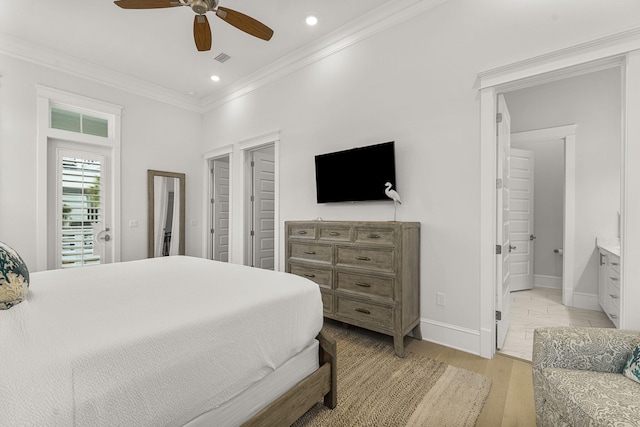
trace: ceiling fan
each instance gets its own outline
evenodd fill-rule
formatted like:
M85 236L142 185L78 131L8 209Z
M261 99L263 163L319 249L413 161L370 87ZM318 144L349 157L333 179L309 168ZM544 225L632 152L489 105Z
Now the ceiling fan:
M213 10L217 16L233 26L255 37L268 41L273 35L273 30L255 19L237 11L222 7L218 7L219 0L118 0L113 2L118 6L124 9L145 9L166 8L184 6L190 7L196 14L194 21L194 39L198 51L207 51L211 49L212 37L209 23L205 14Z

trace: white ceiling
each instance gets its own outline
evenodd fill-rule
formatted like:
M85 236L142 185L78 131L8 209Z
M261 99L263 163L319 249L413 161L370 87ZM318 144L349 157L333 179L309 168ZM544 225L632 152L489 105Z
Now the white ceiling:
M208 52L197 52L193 39L193 12L189 7L143 10L127 10L119 8L110 0L45 0L35 3L22 0L0 0L0 50L17 56L40 55L48 58L48 65L79 69L85 74L91 74L97 79L130 79L169 91L177 96L188 97L198 104L221 97L243 81L288 58L303 58L349 34L350 28L362 29L391 15L401 13L422 0L220 0L220 5L247 14L262 22L274 30L274 37L268 42L252 37L219 19L212 13L208 13L213 38L212 49ZM314 27L307 26L304 19L310 14L317 16L320 22ZM223 64L213 60L222 51L232 58ZM215 83L209 78L213 74L219 75L222 81Z

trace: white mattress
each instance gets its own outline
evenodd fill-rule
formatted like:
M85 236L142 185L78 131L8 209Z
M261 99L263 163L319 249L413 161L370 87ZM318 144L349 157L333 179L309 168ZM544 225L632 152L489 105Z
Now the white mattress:
M317 285L297 276L189 257L168 257L68 270L59 270L31 274L30 298L10 310L0 312L0 360L12 363L0 363L0 375L7 375L11 385L0 385L0 397L6 417L0 417L0 425L14 425L20 420L22 425L161 426L182 425L232 399L259 382L312 344L322 325L322 303ZM29 384L20 383L20 370Z

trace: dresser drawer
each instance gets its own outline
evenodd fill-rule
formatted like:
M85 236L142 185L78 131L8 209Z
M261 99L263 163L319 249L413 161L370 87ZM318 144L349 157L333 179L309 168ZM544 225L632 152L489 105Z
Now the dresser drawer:
M358 324L369 325L386 328L391 328L393 324L393 308L387 307L360 301L342 296L336 296L336 314L341 317L344 317L355 320Z
M376 249L359 247L339 246L337 249L337 265L341 265L379 271L390 272L394 271L394 249Z
M333 293L322 288L320 289L321 293L323 308L323 312L326 314L333 314L334 310L333 303L334 298Z
M393 300L393 287L394 279L390 278L367 275L356 274L344 272L337 272L337 276L336 289L364 294L368 296L373 296Z
M333 246L329 245L295 242L290 242L290 257L293 259L305 260L332 264L333 260Z
M336 241L351 241L351 227L339 226L322 225L319 229L319 239L325 240Z
M310 239L315 240L317 227L313 224L293 224L289 225L288 232L288 237L296 239Z
M394 245L395 239L395 229L361 228L356 228L355 235L355 243L368 243L384 245Z
M316 283L322 287L331 288L332 286L332 269L327 269L317 268L294 264L290 264L290 273L307 278L311 280Z

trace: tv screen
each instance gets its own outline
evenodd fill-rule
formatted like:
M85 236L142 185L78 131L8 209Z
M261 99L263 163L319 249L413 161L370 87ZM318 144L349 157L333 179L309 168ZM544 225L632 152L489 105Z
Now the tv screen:
M394 141L385 143L325 154L315 156L317 203L357 201L390 200L385 194L385 183L390 182L395 190L395 168Z

